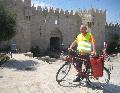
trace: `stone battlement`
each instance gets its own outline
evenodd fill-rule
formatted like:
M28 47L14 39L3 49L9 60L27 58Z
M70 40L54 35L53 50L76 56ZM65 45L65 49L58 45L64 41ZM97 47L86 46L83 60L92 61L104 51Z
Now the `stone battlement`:
M104 10L92 9L94 8L90 9L87 10L85 8L84 10L80 9L78 11L70 10L62 10L64 9L49 7L51 8L47 7L43 8L40 6L35 7L33 3L33 5L31 5L31 0L7 0L8 5L9 4L13 4L14 7L14 5L18 6L31 7L32 10L36 13L36 12L39 13L43 12L48 13L62 14L70 16L68 15L76 15L77 13L78 12L82 14L89 14L94 13L99 15L100 14L104 15L105 13L106 15L106 10L102 11ZM3 1L5 0L0 0Z
M116 27L120 28L120 24L116 23L116 24L109 23L109 25L107 22L105 26L108 27L116 28Z
M104 10L92 9L94 8L90 9L86 10L87 9L81 10L79 8L80 12L81 13L92 13L101 14L105 14L106 12L106 10L102 11Z
M40 6L35 7L33 3L32 9L35 9L33 10L39 12L37 13L44 12L49 13L62 14L69 15L73 15L77 14L77 12L73 10L67 11L69 10L62 10L64 9L50 7L50 8L47 7L43 8ZM79 13L83 14L84 13L90 14L93 13L98 14L102 14L102 15L106 14L106 10L104 11L96 9L87 9L89 10L83 9L85 10L79 10Z
M43 8L40 6L35 7L33 4L32 9L36 12L41 13L42 12L51 13L60 14L71 15L75 15L75 13L72 9L71 11L66 10L64 11L63 9L50 7L51 8L44 7L46 8Z

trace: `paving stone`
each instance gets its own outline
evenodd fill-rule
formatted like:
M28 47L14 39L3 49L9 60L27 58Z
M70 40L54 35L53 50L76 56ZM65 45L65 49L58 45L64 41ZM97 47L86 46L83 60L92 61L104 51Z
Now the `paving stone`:
M76 83L77 86L73 86L75 87L72 86L76 84L72 82L70 83L66 83L65 81L64 85L65 83L67 87L61 86L57 83L55 78L56 74L57 71L64 62L61 60L57 60L51 64L49 64L40 60L30 57L26 56L23 54L13 54L13 57L9 63L9 64L6 63L5 67L2 69L0 69L0 93L111 93L105 90L97 89L93 89L86 86L80 86L79 83ZM120 87L119 88L120 82L120 69L118 63L114 62L113 67L114 65L114 69L111 75L111 79L110 84L108 88L111 87L114 91L113 93L119 93ZM35 70L31 70L27 71L28 70L22 70L26 67L31 67L36 68ZM71 76L68 77L70 77L74 76L75 71L71 72ZM119 79L118 81L114 81L115 79ZM113 57L112 61L114 59ZM17 69L20 68L22 69ZM69 81L69 78L68 79ZM115 91L116 90L116 92Z

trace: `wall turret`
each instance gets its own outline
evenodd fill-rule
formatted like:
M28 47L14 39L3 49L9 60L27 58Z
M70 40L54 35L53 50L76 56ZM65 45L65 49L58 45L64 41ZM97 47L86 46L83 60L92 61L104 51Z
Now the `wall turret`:
M65 12L66 15L69 15L69 13L67 9Z
M38 6L37 9L37 11L41 12L42 10L41 6Z
M49 12L54 13L53 7L50 7Z
M71 9L70 14L73 15L73 10L72 11Z
M64 12L62 8L60 11L61 14L64 14Z
M43 9L43 13L48 13L48 8L46 7L44 8Z
M26 6L31 7L31 0L24 0L25 7Z
M56 8L55 13L58 14L59 14L59 8Z

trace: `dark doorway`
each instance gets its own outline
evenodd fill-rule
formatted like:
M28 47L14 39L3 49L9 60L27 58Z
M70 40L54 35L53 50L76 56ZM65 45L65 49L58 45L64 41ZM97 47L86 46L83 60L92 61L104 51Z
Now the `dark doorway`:
M60 50L60 38L58 37L51 37L50 40L50 49L51 51L55 51L56 52Z

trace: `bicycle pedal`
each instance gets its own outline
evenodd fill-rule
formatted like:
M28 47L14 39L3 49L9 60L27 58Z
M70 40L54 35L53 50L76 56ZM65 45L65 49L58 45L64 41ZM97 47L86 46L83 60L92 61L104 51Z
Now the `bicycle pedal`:
M57 80L58 83L62 82L64 80Z
M100 78L96 77L93 77L94 80L98 80Z
M66 72L64 71L61 72L66 74Z
M100 78L96 77L90 77L91 79L98 80Z

